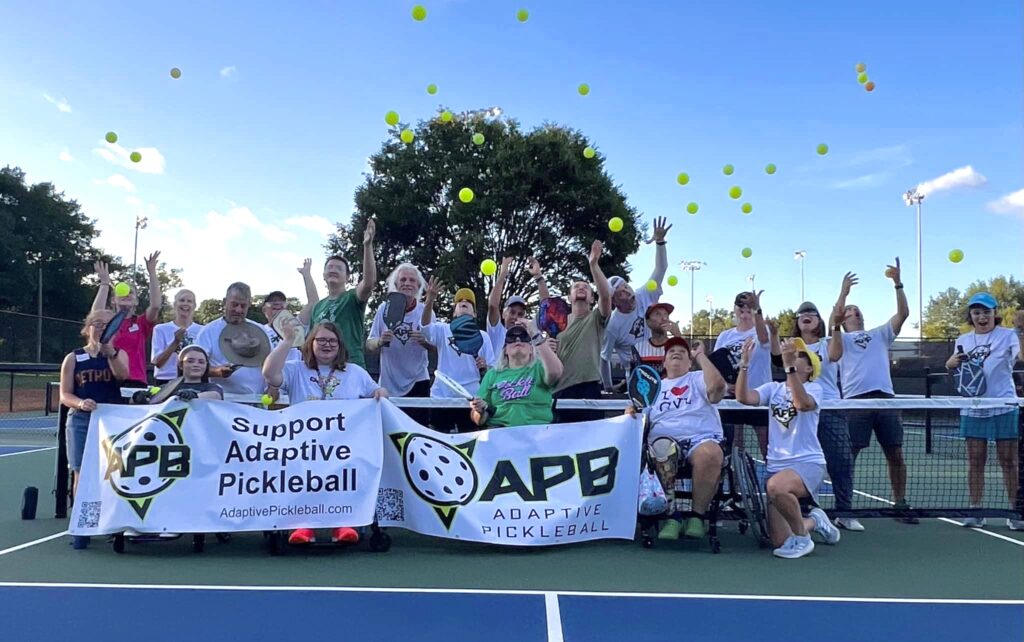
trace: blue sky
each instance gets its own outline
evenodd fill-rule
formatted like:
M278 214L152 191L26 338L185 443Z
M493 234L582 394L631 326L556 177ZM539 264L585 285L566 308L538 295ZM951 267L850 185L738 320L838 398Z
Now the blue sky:
M899 197L906 189L970 165L974 185L934 191L925 201L925 296L1000 273L1023 276L1024 174L1022 123L1022 16L1020 2L991 2L975 7L953 2L766 3L566 1L562 2L425 0L427 21L411 20L412 2L222 3L40 2L8 5L0 29L0 163L20 165L33 181L52 180L99 222L102 248L130 259L135 215L147 214L151 225L140 234L139 256L159 247L201 298L219 296L228 282L244 277L259 292L280 288L299 295L301 283L293 270L304 256L321 257L326 228L352 215L352 196L370 157L386 135L383 113L394 108L406 123L432 116L440 103L456 111L495 106L530 128L549 120L579 128L591 138L614 178L647 221L664 214L675 224L669 238L670 271L681 279L665 296L689 318L690 281L675 265L685 258L709 263L695 278L698 308L709 294L723 308L754 273L768 312L800 304L800 278L793 251L806 249L806 298L829 306L847 269L862 275L852 300L862 306L870 325L893 314L893 292L881 274L886 264L899 254L916 320L915 218ZM633 282L642 284L654 260L650 246L633 258ZM864 61L878 89L869 94L856 82L854 64ZM107 130L118 132L121 148L102 143ZM134 148L145 154L139 166L123 159ZM955 266L946 257L956 247L967 257ZM740 202L727 198L731 184L744 188ZM532 13L523 25L514 16L520 6ZM684 211L690 200L701 204L696 217ZM674 178L682 170L692 178L684 188ZM582 81L593 89L586 98L575 91ZM826 157L814 153L819 142L831 146ZM774 177L762 171L769 161L779 167ZM739 212L744 200L755 208L749 217ZM726 162L737 168L730 178L721 173ZM428 82L439 85L436 97L425 93ZM182 69L182 79L170 79L170 67Z

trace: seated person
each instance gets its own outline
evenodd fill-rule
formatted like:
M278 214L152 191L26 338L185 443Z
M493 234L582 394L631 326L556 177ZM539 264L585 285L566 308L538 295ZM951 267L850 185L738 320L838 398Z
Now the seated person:
M705 515L718 487L724 456L724 432L718 410L712 405L719 402L725 393L726 382L704 353L703 345L697 342L691 356L689 344L683 337L672 337L665 342L665 373L658 399L650 406L648 445L659 478L666 492L672 514L659 531L658 539L678 539L682 527L681 514L676 511L672 500L679 460L684 458L692 467L692 515L687 521L685 532L686 538L701 539L705 534ZM701 371L689 372L694 359L700 365Z
M209 361L206 351L196 345L189 345L179 352L177 372L182 381L175 394L183 400L196 399L223 400L223 389L217 384L209 381L210 368Z
M813 552L815 546L809 534L812 530L822 536L827 544L836 544L840 538L840 532L817 505L811 509L809 519L802 516L800 500L809 498L816 505L818 489L825 478L826 461L817 436L817 428L823 391L820 385L812 381L820 375L821 367L817 354L808 348L800 338L782 342L781 351L786 374L786 383L768 382L751 391L747 382L750 363L756 349L755 339L751 336L743 344L736 388L736 399L746 405L769 406L767 456L768 523L776 557L795 559Z
M486 373L480 383L477 397L470 402L472 420L476 425L490 427L549 424L553 421L552 404L552 391L562 375L562 364L552 350L549 344L532 323L528 324L525 320L518 320L515 325L507 329L503 350L497 366Z
M367 398L380 399L388 396L388 391L377 385L363 368L348 361L348 354L340 331L332 322L320 322L313 327L301 349L303 361L288 361L288 355L298 330L296 324L288 324L283 327L284 340L275 347L263 364L263 374L270 386L288 388L291 405L311 400L341 400ZM341 527L332 529L331 541L353 544L359 542L359 533L354 528ZM305 544L315 542L315 531L309 528L299 528L289 535L289 544Z

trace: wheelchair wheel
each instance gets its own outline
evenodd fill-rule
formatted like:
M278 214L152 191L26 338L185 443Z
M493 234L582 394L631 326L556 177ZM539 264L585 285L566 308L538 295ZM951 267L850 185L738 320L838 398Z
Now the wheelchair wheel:
M116 533L113 537L112 547L115 553L122 554L125 552L125 537L123 533Z
M378 530L372 534L369 540L369 548L371 552L387 552L391 546L391 538L389 534L380 530Z
M268 550L272 556L279 556L284 555L287 547L287 534L280 531L273 531L268 534L267 540Z
M654 547L654 539L649 533L645 532L641 536L641 543L644 548L650 549Z
M769 541L769 537L766 514L767 506L764 494L757 479L755 464L751 456L745 452L735 452L733 459L737 480L739 484L745 514L749 523L753 527L751 531L760 547L766 547Z

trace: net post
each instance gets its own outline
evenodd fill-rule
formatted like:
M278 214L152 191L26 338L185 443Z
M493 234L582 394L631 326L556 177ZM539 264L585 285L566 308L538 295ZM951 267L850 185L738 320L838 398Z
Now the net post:
M14 390L14 373L13 371L9 373L9 412L13 413L13 404L15 391Z
M932 442L932 420L930 407L925 409L925 450L926 454L932 454L933 449ZM931 371L929 366L925 366L924 370L925 376L925 398L931 398Z
M58 420L55 480L55 518L60 519L66 518L69 501L69 471L67 453L66 428L68 416L68 408L62 404L59 410Z

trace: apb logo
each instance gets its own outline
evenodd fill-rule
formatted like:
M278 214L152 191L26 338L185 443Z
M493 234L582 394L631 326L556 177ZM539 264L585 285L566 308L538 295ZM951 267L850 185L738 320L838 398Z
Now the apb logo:
M784 404L771 404L771 410L774 417L785 429L788 429L791 422L797 415L797 412L791 400L786 399Z
M127 500L140 518L144 519L154 497L171 486L175 480L188 477L190 470L190 447L184 444L181 429L187 407L164 414L158 414L147 417L111 439L104 439L101 444L107 462L104 477L118 495Z
M867 345L871 342L872 338L868 333L862 332L854 338L854 342L858 347L862 349L866 349Z
M418 496L432 506L446 529L450 528L458 508L472 501L478 486L478 476L471 459L475 445L475 439L454 447L436 439L420 434L396 433L389 436L401 455L406 478Z

